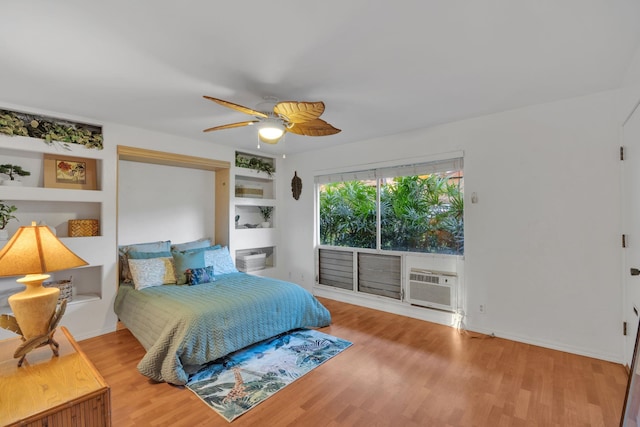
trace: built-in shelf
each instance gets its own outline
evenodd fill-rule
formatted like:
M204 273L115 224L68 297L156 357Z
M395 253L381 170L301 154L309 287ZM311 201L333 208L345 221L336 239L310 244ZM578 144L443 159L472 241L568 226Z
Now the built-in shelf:
M97 190L80 190L36 187L26 186L10 186L0 185L0 190L3 200L35 200L43 202L47 201L56 202L75 202L77 201L86 203L95 202L97 203L102 201L104 197L103 191Z
M276 206L276 199L268 198L249 198L235 197L234 200L234 205L237 206Z
M3 154L10 155L27 156L23 153L32 153L36 154L51 153L64 155L66 152L70 155L91 158L100 159L103 155L101 150L87 148L78 144L69 144L73 150L72 154L64 148L61 143L55 142L48 144L41 139L24 136L11 136L6 134L0 133L0 146L3 150Z
M231 206L230 213L233 218L239 217L237 224L232 222L230 233L230 247L238 265L238 257L249 254L265 254L265 265L261 273L276 266L277 217L276 176L276 158L242 152L236 152L236 156L241 156L247 159L256 158L263 164L268 164L272 166L273 172L271 173L235 166L232 170L234 192L231 198ZM261 225L264 221L260 211L260 207L273 207L268 228ZM254 273L256 271L252 270L248 272Z
M39 139L19 136L12 137L0 133L0 164L8 163L18 165L30 172L30 176L20 177L23 185L17 186L0 185L0 199L6 204L16 205L17 209L14 213L18 221L11 221L6 228L10 236L21 226L29 225L33 222L46 224L53 229L61 241L71 250L87 262L87 266L48 274L52 277L46 281L55 281L73 278L73 297L68 302L68 307L62 322L80 336L96 331L96 322L86 320L86 316L92 312L101 313L103 309L103 296L111 294L104 287L113 285L104 281L111 268L106 267L115 263L115 246L112 236L103 236L103 226L102 221L105 209L107 192L103 191L103 165L105 153L101 150L90 149L77 144L69 144L69 151L56 142L50 145ZM52 154L64 157L96 159L96 185L99 190L90 190L44 187L45 154ZM68 221L74 219L96 219L100 222L100 236L68 237ZM0 313L4 314L12 312L7 302L8 295L19 292L25 288L16 282L17 277L0 278ZM94 323L86 327L85 323Z
M253 169L246 168L240 167L235 167L235 174L237 177L244 178L255 181L266 182L275 180L276 176L275 172L269 174L265 172Z
M238 250L243 250L260 247L274 245L277 231L275 228L258 228L256 229L237 229L235 234L238 244L235 248Z
M258 247L240 250L235 251L236 263L241 271L259 274L258 272L270 269L275 266L276 258L276 248L273 246L268 246L264 247ZM240 260L242 257L249 256L250 258L259 256L262 255L259 259L261 264L259 268L254 268L243 269ZM255 263L250 266L255 267Z
M235 199L258 200L265 200L274 199L274 185L273 181L263 182L252 180L243 179L236 177L235 184Z
M45 224L54 229L56 235L60 238L66 238L69 234L69 220L78 219L101 219L102 203L98 202L91 202L69 201L63 202L31 200L15 200L4 198L4 203L16 206L17 210L14 214L18 221L11 221L7 227L7 230L11 236L20 226L30 225L33 221L40 224ZM74 239L83 239L86 237L74 237ZM81 248L76 246L78 250L82 250Z
M74 306L72 305L87 303L92 301L101 300L100 296L96 294L77 294L73 296L72 300L67 302L67 306ZM12 315L13 314L10 307L7 305L3 305L5 306L0 306L0 314L8 314Z
M272 205L267 205L263 204L257 205L252 204L250 205L236 205L234 219L238 218L235 225L236 229L246 229L253 230L269 228L273 228L273 224L275 224L275 207ZM261 212L261 207L266 207L271 208L271 214L269 219L266 222Z

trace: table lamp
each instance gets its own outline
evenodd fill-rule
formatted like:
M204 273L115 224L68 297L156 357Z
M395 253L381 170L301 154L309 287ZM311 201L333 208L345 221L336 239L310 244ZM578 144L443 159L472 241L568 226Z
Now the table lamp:
M20 227L14 235L0 251L0 277L26 275L16 281L25 285L26 289L9 297L8 301L15 317L15 324L11 325L11 316L3 315L4 327L20 334L24 342L16 351L14 358L22 357L17 365L22 365L26 353L38 347L48 344L57 356L57 344L52 337L66 304L56 314L56 308L60 290L54 287L43 287L42 282L50 277L47 273L87 265L88 263L76 255L57 238L46 225L37 226L33 221L31 226Z

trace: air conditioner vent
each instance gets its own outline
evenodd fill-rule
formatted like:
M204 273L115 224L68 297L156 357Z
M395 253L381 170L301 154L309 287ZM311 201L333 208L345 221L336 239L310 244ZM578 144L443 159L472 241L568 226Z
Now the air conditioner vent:
M412 271L410 275L410 280L413 281L427 283L432 283L439 284L440 282L440 276L430 274L426 273L414 273L415 269L412 269Z
M457 276L453 273L431 271L415 267L409 269L409 277L407 301L412 304L451 311L455 311L457 304Z

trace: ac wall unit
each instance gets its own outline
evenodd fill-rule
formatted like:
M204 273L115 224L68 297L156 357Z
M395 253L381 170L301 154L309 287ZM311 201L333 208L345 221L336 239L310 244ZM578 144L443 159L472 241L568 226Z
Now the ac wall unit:
M455 311L457 307L457 275L454 273L440 272L412 267L409 272L409 280L407 300L411 304L450 311Z

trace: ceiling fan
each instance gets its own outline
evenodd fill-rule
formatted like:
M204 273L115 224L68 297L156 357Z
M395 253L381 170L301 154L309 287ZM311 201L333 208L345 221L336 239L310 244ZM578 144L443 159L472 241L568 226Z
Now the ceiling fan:
M227 101L207 96L203 97L224 106L243 113L255 116L256 119L212 127L202 131L206 132L252 125L259 126L258 134L260 141L271 144L275 144L283 137L286 132L307 136L324 136L336 134L341 131L320 118L325 108L324 102L309 102L287 101L278 102L275 98L268 97L257 107L263 111L246 107Z

